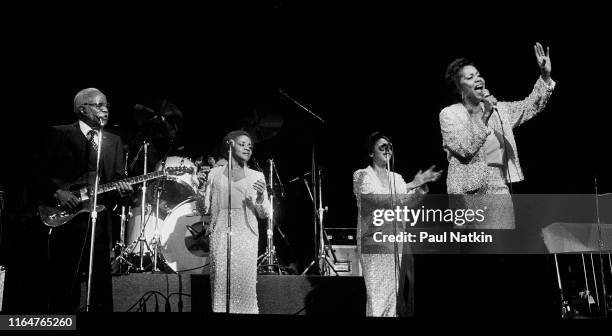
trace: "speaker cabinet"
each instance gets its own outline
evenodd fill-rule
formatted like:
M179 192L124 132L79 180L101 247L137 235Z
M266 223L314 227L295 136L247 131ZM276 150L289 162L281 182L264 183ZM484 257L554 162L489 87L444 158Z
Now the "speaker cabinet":
M327 277L317 276L282 275L259 275L257 285L258 306L260 314L309 315L318 315L365 316L365 307L366 303L365 284L363 278L349 276L343 277L331 276ZM211 312L210 291L210 281L208 275L192 275L192 311Z
M365 316L366 297L365 292L365 284L362 277L347 276L343 277L331 276L327 277L315 276L281 275L259 275L257 286L258 304L260 314ZM166 302L165 298L169 298L169 310L173 312L179 311L179 297L182 297L182 312L193 312L212 313L210 292L211 288L209 275L203 274L179 276L175 274L133 274L125 276L113 277L113 306L115 312L155 311L157 297L157 310L162 312L166 311ZM85 304L86 288L82 287L82 303Z
M161 312L167 311L165 302L169 302L169 311L174 312L182 311L187 312L192 311L192 296L191 280L189 275L165 274L133 274L113 277L113 312L134 312L141 311L154 312L157 305L157 310ZM81 307L85 307L87 291L86 284L83 281L81 289Z

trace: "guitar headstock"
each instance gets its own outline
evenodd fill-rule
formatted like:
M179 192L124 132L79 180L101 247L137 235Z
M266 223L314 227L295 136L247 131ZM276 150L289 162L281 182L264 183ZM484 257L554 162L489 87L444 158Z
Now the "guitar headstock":
M165 173L168 175L174 175L193 174L194 172L194 167L182 166L178 166L180 167L169 167L165 168Z

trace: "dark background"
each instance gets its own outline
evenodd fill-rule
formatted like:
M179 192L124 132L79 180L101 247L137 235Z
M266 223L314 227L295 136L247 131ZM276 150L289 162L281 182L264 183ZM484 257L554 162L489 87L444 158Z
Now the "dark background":
M198 8L149 4L138 8L22 8L5 10L2 79L5 87L3 100L1 188L7 192L6 219L27 209L28 200L22 189L31 173L46 167L32 167L28 156L37 145L39 130L50 125L73 122L72 105L74 94L84 87L101 88L112 105L110 124L115 131L128 137L134 130L133 105L139 103L155 108L161 99L169 99L184 113L184 120L178 140L189 157L211 154L225 133L243 126L240 120L256 111L263 115L282 115L283 125L275 137L256 144L254 157L265 170L267 158L274 157L288 193L283 202L281 227L287 232L292 251L287 258L304 268L312 256L312 220L309 201L302 183L287 183L293 178L310 170L311 150L315 144L317 161L325 171L323 202L329 207L325 227L355 227L357 214L352 188L352 172L368 164L365 142L369 133L378 129L391 136L396 150L396 169L409 182L417 171L433 164L444 170L447 166L437 117L442 108L456 101L444 80L445 66L456 57L470 57L487 81L487 87L500 100L520 100L528 95L539 74L533 49L536 40L551 48L552 76L558 85L543 114L514 131L526 180L514 186L514 193L593 193L595 176L599 181L599 193L611 191L606 95L609 71L603 15L599 8L551 6L547 4L494 8L474 4L453 8L433 5L429 8L359 4L293 3L274 1L254 5L206 6ZM22 227L4 228L2 258L28 246L41 246L42 229L32 223L26 233ZM326 120L322 124L277 91L282 90ZM431 193L446 193L444 181L430 185Z

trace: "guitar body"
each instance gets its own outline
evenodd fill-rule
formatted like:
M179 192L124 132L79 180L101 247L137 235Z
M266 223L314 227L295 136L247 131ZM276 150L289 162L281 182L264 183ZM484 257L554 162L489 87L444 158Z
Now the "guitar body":
M90 194L95 177L92 175L87 175L71 183L63 183L62 181L54 180L55 183L59 185L61 189L71 191L79 200L79 206L71 210L58 205L53 206L46 204L39 205L39 215L42 222L49 227L58 227L67 223L75 217L83 213L90 213L92 209L90 203ZM120 181L130 184L130 185L170 175L181 175L185 173L193 174L193 169L190 167L169 167L164 170L122 180ZM109 183L98 186L98 195L111 191L116 189L115 183ZM98 212L104 211L105 207L99 204L96 208Z
M42 205L39 206L39 214L41 219L44 224L50 227L58 227L67 223L78 215L91 212L89 201L87 201L80 206L72 210L64 209L60 207L57 207ZM101 205L96 206L98 212L105 210L105 206Z
M58 227L65 224L80 214L91 212L91 204L88 198L88 187L89 183L93 183L94 178L88 175L78 179L71 183L65 183L61 181L53 180L64 190L68 190L74 193L79 198L80 202L78 206L73 209L68 209L58 205L54 206L46 205L41 205L38 207L41 220L46 225L50 227ZM104 211L105 207L99 204L97 207L98 212Z

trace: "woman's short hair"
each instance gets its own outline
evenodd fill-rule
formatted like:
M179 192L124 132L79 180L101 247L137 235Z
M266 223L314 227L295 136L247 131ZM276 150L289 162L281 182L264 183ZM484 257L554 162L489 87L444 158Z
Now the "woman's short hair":
M223 139L222 146L221 144L222 151L221 155L226 159L228 159L229 144L229 140L233 140L235 141L238 137L243 136L244 136L248 137L252 142L253 140L251 136L248 132L247 132L243 130L235 130L226 134Z
M390 138L379 131L374 131L376 132L371 133L368 138L367 145L368 154L370 154L374 152L374 148L376 143L379 139L384 139L388 141L389 142L391 142Z
M460 95L460 88L459 84L460 76L460 72L463 67L470 65L474 66L474 63L470 60L466 58L457 58L450 63L447 67L445 77L447 83L452 90L456 93Z

